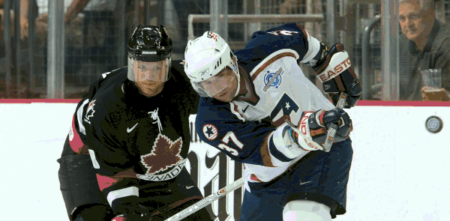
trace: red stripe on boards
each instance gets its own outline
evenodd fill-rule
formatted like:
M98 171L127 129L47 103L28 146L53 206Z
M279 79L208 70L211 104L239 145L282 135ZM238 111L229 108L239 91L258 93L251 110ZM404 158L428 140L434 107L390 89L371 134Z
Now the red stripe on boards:
M381 101L363 100L358 101L356 106L397 106L428 107L437 106L450 107L450 102L428 101ZM11 104L20 103L24 104L39 103L77 103L82 99L0 99L0 104Z

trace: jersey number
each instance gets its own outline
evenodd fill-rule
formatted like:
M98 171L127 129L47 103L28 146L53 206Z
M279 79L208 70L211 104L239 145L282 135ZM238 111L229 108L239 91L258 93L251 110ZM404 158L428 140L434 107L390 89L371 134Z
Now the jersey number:
M276 36L280 35L277 33L281 33L279 34L287 36L292 36L292 33L298 34L298 32L297 31L282 30L278 30L276 31L272 31L267 33L272 34Z
M235 132L229 131L224 137L222 140L223 143L219 144L218 147L230 153L235 156L238 156L238 152L234 149L230 147L227 145L231 138L231 140L235 145L241 149L243 148L244 144L238 140L238 139L234 133Z

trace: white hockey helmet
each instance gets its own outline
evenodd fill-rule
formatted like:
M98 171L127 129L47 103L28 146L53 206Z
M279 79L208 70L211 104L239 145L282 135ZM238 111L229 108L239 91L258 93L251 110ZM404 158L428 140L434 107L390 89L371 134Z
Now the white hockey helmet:
M239 83L240 79L237 64L233 61L232 57L235 57L229 46L221 36L213 32L207 31L202 36L188 42L185 52L184 65L184 70L190 80L193 87L199 94L199 95L204 97L208 96L211 97L215 94L208 93L200 84L200 82L207 80L215 76L225 68L230 68L236 75L238 82L238 88L235 95L237 95L239 88ZM224 89L227 85L222 88L216 88L216 93L217 93Z

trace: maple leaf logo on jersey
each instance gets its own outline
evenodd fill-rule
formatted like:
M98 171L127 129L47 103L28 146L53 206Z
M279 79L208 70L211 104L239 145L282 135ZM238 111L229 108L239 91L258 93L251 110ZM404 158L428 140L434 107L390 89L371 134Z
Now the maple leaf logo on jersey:
M150 154L142 155L141 160L142 164L148 169L146 174L153 174L165 170L170 167L175 165L183 159L180 155L182 145L182 141L181 137L174 142L173 142L167 137L165 135L159 134L155 141Z
M90 102L86 111L86 115L85 116L84 121L90 124L91 124L90 119L94 115L95 111L94 109L95 103L96 100L94 100Z

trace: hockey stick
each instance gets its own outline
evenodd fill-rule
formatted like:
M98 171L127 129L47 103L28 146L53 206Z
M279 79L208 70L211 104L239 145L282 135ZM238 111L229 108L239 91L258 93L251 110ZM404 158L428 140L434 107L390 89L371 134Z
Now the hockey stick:
M338 126L336 123L332 123L330 126L330 128L328 130L327 137L323 146L323 151L328 152L330 151L338 128ZM338 101L336 105L337 108L343 108L345 104L345 101L347 97L347 93L343 92L342 92ZM288 120L286 120L286 123L296 132L301 135L302 134L299 129Z
M331 127L328 129L327 137L325 141L325 144L323 145L324 149L325 152L329 152L333 143L338 127L339 126L335 123L333 123L329 126ZM347 93L343 92L341 92L339 99L336 105L337 108L339 108L343 109L344 107L347 96Z
M242 177L231 184L223 188L209 196L190 206L181 211L169 218L163 221L178 221L183 219L209 205L213 202L221 198L231 192L243 186L245 181L244 177Z

